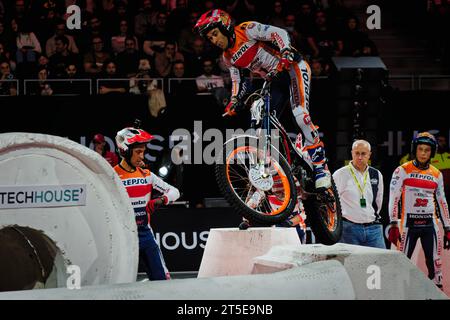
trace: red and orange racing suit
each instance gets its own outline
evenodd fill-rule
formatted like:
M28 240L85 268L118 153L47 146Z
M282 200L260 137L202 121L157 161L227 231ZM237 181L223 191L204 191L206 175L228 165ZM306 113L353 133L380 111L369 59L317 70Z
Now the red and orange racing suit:
M166 204L178 199L180 195L179 191L148 170L137 167L134 172L128 172L119 164L113 168L119 176L129 196L132 206L134 210L137 227L139 243L139 259L145 265L147 275L150 280L164 280L170 278L169 272L166 266L160 249L155 239L153 231L150 225L150 213L147 209L147 205L150 200L153 189L162 193L165 197Z
M236 38L232 47L224 51L223 56L224 62L230 69L232 84L232 97L239 97L244 83L241 78L241 74L240 69L247 69L265 79L269 72L277 68L281 57L281 51L290 48L290 41L288 33L284 30L280 28L251 21L242 23L234 28ZM312 123L309 113L309 95L311 79L311 71L307 62L302 59L297 59L301 61L293 61L287 77L281 77L289 88L289 92L292 111L297 123L303 132L306 146L317 145L320 141L316 126ZM274 103L276 95L283 95L279 92L274 92L275 83L272 83L272 105L282 105L283 96L278 103Z
M448 206L444 194L443 178L441 172L430 164L427 169L418 169L414 160L406 163L400 166L394 171L390 185L389 208L389 213L391 222L397 222L400 214L400 227L401 240L399 249L411 258L419 237L424 251L428 273L428 277L434 280L436 285L442 286L441 256L442 244L442 240L439 234L438 223L438 218L439 212L443 224L445 228L450 227L450 222Z

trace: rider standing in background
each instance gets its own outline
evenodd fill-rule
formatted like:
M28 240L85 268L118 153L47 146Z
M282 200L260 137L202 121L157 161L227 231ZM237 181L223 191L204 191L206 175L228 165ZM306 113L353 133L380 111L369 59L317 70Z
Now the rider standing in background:
M428 271L428 277L433 280L438 287L442 288L441 254L442 246L438 223L439 212L444 228L443 247L450 250L450 220L448 206L444 194L443 178L441 172L430 164L430 160L436 153L437 144L434 136L427 132L418 134L412 141L411 152L414 160L408 162L400 166L394 171L390 185L389 208L390 223L389 236L389 241L395 245L411 259L419 237L423 248ZM400 226L398 222L398 213L400 213Z
M180 195L179 190L168 184L147 169L143 169L144 165L144 156L146 148L146 144L153 138L150 134L141 129L130 127L123 129L117 133L116 142L122 159L120 163L114 167L116 172L122 181L130 198L135 214L139 243L139 259L145 266L149 280L165 280L171 278L167 269L159 247L155 239L150 223L151 216L158 207L165 205L178 199ZM153 189L159 191L163 196L153 199L151 197Z
M247 69L267 80L272 78L274 69L279 73L273 80L271 87L271 103L274 108L280 111L289 94L293 114L304 135L306 149L312 160L315 176L315 185L317 189L331 187L331 175L327 167L324 146L320 139L316 126L312 123L309 113L309 96L311 80L311 72L308 64L294 48L290 46L289 34L284 30L274 26L266 25L251 21L234 26L231 16L222 10L214 9L203 14L196 23L194 30L219 48L223 50L223 57L225 64L229 66L232 82L232 92L230 101L225 110L228 115L236 115L236 110L241 107L242 99L249 89L242 77L241 70ZM288 87L290 92L286 93Z

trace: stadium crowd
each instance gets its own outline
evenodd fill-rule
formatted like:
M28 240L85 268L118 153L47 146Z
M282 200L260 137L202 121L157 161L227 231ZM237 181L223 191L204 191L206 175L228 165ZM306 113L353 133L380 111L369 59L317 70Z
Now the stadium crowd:
M250 0L195 1L181 0L22 0L7 1L0 0L0 80L35 79L27 94L51 95L71 90L71 93L84 93L81 87L75 85L77 79L103 79L95 92L99 94L120 93L144 93L150 87L155 87L148 80L155 78L196 78L198 92L229 86L229 76L227 68L221 63L219 50L193 33L192 28L201 14L209 9L220 8L230 13L238 23L251 19L287 29L293 44L310 64L314 76L328 75L330 68L330 57L335 56L352 56L377 55L377 50L366 34L360 30L358 18L338 0L303 0L299 1L289 0L260 1ZM66 25L67 17L66 8L74 4L81 7L82 30L69 30ZM17 95L17 83L12 81L0 81L0 95ZM52 79L64 79L74 85L64 85Z

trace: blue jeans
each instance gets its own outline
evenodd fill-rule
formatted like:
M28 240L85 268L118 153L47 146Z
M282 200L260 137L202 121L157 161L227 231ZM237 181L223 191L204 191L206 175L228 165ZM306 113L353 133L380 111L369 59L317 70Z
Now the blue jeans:
M25 62L36 62L36 57L37 55L35 51L30 49L26 50L24 54L19 48L16 52L16 62L19 64Z
M166 270L164 260L160 249L151 231L149 231L144 236L141 232L139 235L139 258L145 266L145 270L150 281L157 280L166 280Z
M383 234L383 226L380 224L374 224L366 226L350 222L343 220L343 231L342 236L340 242L350 244L377 248L386 249Z

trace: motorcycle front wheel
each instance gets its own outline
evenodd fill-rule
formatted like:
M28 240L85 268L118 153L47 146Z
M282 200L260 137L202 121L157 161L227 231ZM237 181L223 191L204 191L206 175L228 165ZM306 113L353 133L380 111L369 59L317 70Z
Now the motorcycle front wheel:
M231 140L224 145L223 151L219 158L220 162L216 164L215 172L218 185L224 197L237 213L250 221L265 225L273 225L285 221L295 208L297 196L294 179L289 166L287 162L275 148L271 148L270 157L268 168L269 175L257 176L261 169L261 151L255 143L249 144L249 138L243 139Z

